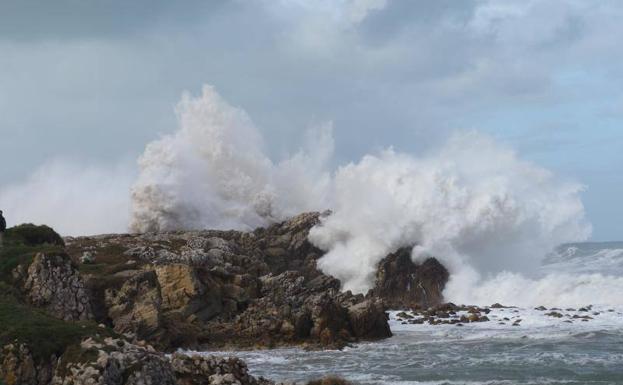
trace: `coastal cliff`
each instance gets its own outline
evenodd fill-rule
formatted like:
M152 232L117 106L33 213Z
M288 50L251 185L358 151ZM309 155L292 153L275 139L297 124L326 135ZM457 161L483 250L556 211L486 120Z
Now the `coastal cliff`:
M400 250L380 262L375 287L366 295L342 292L340 281L317 270L316 262L324 253L307 241L308 231L320 221L321 213L305 213L284 222L250 232L204 230L161 233L107 235L59 239L50 232L50 238L27 242L15 235L0 254L0 279L4 315L0 315L6 330L0 333L0 378L8 384L137 384L141 383L202 384L230 383L251 384L269 383L249 375L244 363L220 358L163 354L181 349L268 348L280 346L300 346L317 349L342 347L353 342L391 337L386 310L392 308L437 305L449 273L435 259L429 259L421 265L413 264L406 250ZM28 317L34 324L12 325L19 317ZM43 347L40 341L55 330L63 331L52 335Z

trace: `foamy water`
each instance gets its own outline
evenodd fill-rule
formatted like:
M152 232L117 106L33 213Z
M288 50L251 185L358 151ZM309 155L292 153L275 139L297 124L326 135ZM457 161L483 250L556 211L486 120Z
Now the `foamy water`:
M254 374L277 380L306 380L334 373L360 384L590 384L623 384L623 305L593 305L590 309L570 308L558 308L561 318L550 317L551 308L545 311L529 307L491 309L488 322L454 325L405 324L397 316L398 311L392 311L390 325L395 337L379 342L358 344L340 351L311 352L294 348L265 351L215 352L221 354L234 354L246 360ZM562 246L547 258L541 270L544 275L554 271L577 275L595 273L612 278L620 274L623 261L623 243L611 244L579 244ZM519 326L511 325L520 319ZM585 321L577 317L591 317Z

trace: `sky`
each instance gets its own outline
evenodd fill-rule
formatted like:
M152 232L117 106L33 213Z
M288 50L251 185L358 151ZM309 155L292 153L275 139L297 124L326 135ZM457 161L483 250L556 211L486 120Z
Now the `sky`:
M94 0L0 0L0 194L54 170L64 178L32 186L55 200L54 184L70 183L77 175L86 183L101 183L101 195L93 199L106 205L109 186L132 178L135 161L149 142L176 129L174 109L184 91L197 95L204 84L211 84L227 101L244 109L263 132L272 158L280 159L295 151L306 129L327 121L333 121L337 164L359 159L362 155L391 146L398 150L417 154L441 143L455 130L478 130L514 148L521 157L586 186L582 196L595 240L623 240L623 173L623 50L619 49L623 28L623 3L619 1L545 0L402 1L394 0L232 0L228 1ZM20 193L24 205L32 205L27 194ZM127 175L109 171L122 169Z

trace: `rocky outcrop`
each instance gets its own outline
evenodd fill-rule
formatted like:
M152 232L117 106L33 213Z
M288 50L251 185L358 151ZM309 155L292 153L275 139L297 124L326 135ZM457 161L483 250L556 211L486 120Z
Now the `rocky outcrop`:
M389 256L379 264L376 286L368 296L340 293L340 282L318 270L315 263L324 254L307 240L310 229L319 223L322 213L305 213L286 221L250 232L208 230L73 238L66 239L68 253L81 268L87 288L90 292L94 318L117 331L144 339L161 349L173 350L179 347L200 348L231 346L267 347L280 345L303 344L320 347L340 347L355 341L383 338L391 335L385 313L385 309L432 305L441 301L441 292L448 276L447 272L434 258L415 266L405 249ZM89 263L80 264L86 252L90 255Z
M177 385L206 385L215 384L232 385L236 384L247 385L270 385L274 382L261 378L256 378L250 375L246 363L234 357L226 357L192 355L192 356L176 353L171 356L171 364L176 377Z
M373 339L389 337L391 333L387 324L383 307L373 301L365 301L362 296L356 298L355 302L363 301L362 306L349 308L349 300L353 301L353 296L349 294L339 295L339 281L327 276L320 275L310 280L300 273L293 271L287 271L276 276L262 276L260 297L253 301L246 310L232 319L221 322L212 322L206 334L210 339L212 344L220 345L273 346L285 344L298 344L321 345L327 347L339 347L359 339ZM365 322L365 317L369 320L383 320L380 322Z
M30 350L25 344L19 344L15 343L0 347L0 384L4 380L5 385L29 385L48 384L52 378L53 368L56 363L55 357L51 357L50 362L36 363Z
M320 213L307 213L278 224L249 233L233 231L198 231L133 235L118 235L67 239L68 252L78 264L86 251L96 263L83 265L87 284L92 293L96 320L112 327L119 333L130 333L163 349L233 346L266 347L291 344L337 347L362 339L376 339L390 336L383 307L377 301L368 301L362 296L340 293L340 282L316 269L316 261L323 253L307 241L309 230L319 221ZM352 306L365 301L364 305L357 307Z
M369 339L379 339L386 338L392 335L387 321L387 317L385 312L383 303L375 299L370 299L353 305L348 308L349 319L354 336L358 338L365 336Z
M449 277L449 271L434 258L429 258L419 265L411 261L411 248L403 248L389 255L379 263L374 288L371 293L374 297L382 299L388 308L397 309L405 309L415 307L426 308L437 305L443 302L442 292Z
M53 357L50 361L40 364L36 363L26 345L9 344L0 349L0 382L9 385L230 385L272 385L271 381L251 376L245 363L237 358L227 357L175 354L168 356L158 352L152 347L143 343L135 344L121 338L87 338L77 346L70 346L59 358Z
M250 232L208 230L66 238L64 252L60 243L55 253L39 253L33 259L23 258L8 283L19 290L10 290L11 305L18 309L23 303L40 308L54 317L55 327L69 335L57 339L52 349L38 349L37 360L19 339L4 337L0 360L0 379L9 384L57 385L84 384L128 385L133 384L267 384L271 382L249 376L245 364L235 359L178 355L166 356L158 351L175 351L179 348L207 349L225 347L243 347L260 348L295 345L313 348L339 348L357 341L391 337L386 312L387 308L423 308L439 303L449 273L433 258L420 265L413 264L407 249L391 254L380 263L375 286L366 296L341 291L340 281L317 270L317 260L324 254L307 240L309 232L325 214L305 213L284 222ZM94 320L89 323L70 323L83 320Z
M77 385L82 384L105 385L175 385L176 381L174 372L170 363L165 356L156 352L153 348L131 344L124 340L109 337L100 342L90 338L84 340L79 346L68 350L59 360L51 385Z
M54 317L68 321L93 319L90 302L90 296L86 289L82 278L69 257L62 254L49 254L39 253L34 256L32 263L26 268L22 265L14 271L14 276L19 283L26 299L30 304L44 309Z
M130 273L120 288L112 287L105 290L105 301L108 319L117 332L124 333L133 333L145 338L152 338L159 334L162 325L161 308L162 300L156 274L152 271L138 271Z

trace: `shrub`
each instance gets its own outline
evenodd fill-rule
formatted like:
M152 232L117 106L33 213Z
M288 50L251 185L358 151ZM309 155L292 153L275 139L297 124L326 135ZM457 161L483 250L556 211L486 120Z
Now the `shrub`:
M309 381L307 385L353 385L348 381L342 378L335 376L328 376L322 379Z
M51 254L63 254L64 250L62 247L53 245L28 246L23 244L7 243L0 250L0 281L11 282L12 280L12 271L19 265L30 265L33 258L38 252L41 252Z
M27 344L37 362L51 359L51 355L60 355L71 345L77 344L84 338L88 336L111 336L115 334L108 330L100 328L92 322L70 322L59 320L48 315L44 312L21 303L9 293L11 288L0 282L0 346L14 342Z
M10 228L6 230L6 240L8 244L23 244L28 246L45 245L43 244L54 245L64 247L64 242L61 236L50 227L45 225L21 224L21 225Z

